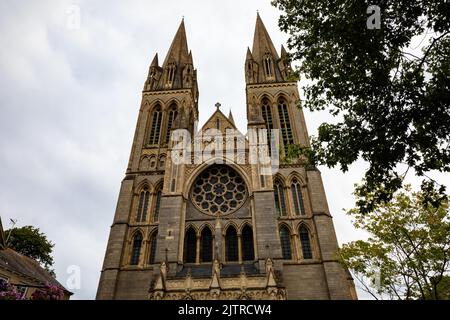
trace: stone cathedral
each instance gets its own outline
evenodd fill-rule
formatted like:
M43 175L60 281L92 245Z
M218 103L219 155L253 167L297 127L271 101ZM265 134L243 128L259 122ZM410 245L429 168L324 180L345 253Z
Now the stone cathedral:
M319 170L298 160L284 161L289 144L309 145L309 138L302 110L298 108L299 96L297 81L290 76L291 68L287 53L282 46L279 55L258 13L252 49L247 49L244 67L246 83L246 111L249 131L262 132L278 131L278 135L261 135L256 140L237 131L231 112L227 117L217 104L214 112L201 129L197 129L199 91L192 52L188 49L184 21L180 25L167 54L161 66L156 54L150 66L142 93L142 100L127 170L122 183L105 255L96 299L357 299L351 275L336 261L338 245ZM259 148L267 153L279 155L279 163L271 175L263 170L274 166L249 161L252 153ZM176 130L188 133L192 139L183 141L191 152L179 151L174 139ZM203 159L196 150L210 150L208 159ZM217 152L222 144L227 146L227 152ZM235 136L224 135L225 131L239 132ZM271 147L270 140L276 140L278 148ZM191 161L174 161L187 156Z

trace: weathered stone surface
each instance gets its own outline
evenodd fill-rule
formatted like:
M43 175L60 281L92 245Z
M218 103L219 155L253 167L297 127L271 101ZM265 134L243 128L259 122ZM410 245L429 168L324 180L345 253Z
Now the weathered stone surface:
M158 65L157 56L152 62L145 85L126 176L123 180L107 247L96 299L356 299L353 282L336 258L338 244L320 173L313 167L306 170L299 159L281 163L277 171L266 176L263 164L249 163L251 153L261 147L261 142L255 142L239 133L236 139L242 139L238 158L214 152L211 159L197 163L177 164L173 161L179 154L168 138L172 129L185 129L194 137L194 124L198 117L198 92L192 56L188 50L183 22L162 65ZM299 96L297 83L289 80L291 69L285 51L278 55L259 15L256 24L253 52L248 49L245 67L248 129L280 129L280 151L282 155L287 144L294 143L309 146L309 138L302 109L298 108ZM234 210L224 209L224 214L211 208L214 200L220 209L221 201L217 197L223 196L226 185L217 183L214 190L193 191L194 183L210 165L220 169L215 163L226 163L242 179L245 192L233 192L232 196L239 200L239 207ZM217 109L200 130L206 135L197 135L190 143L191 148L233 144L234 138L223 139L212 131L223 132L229 129L236 129L233 117L224 115L217 103ZM194 155L184 154L187 159L200 159L201 152ZM280 241L280 227L288 232L287 237ZM290 258L283 259L283 249L290 254ZM203 197L193 203L193 194ZM207 209L201 208L202 201L212 201L206 204ZM274 182L282 187L275 193ZM170 119L173 110L178 112Z

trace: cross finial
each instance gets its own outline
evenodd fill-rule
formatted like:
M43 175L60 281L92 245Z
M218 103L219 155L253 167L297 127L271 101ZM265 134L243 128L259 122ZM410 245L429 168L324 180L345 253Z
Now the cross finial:
M218 111L221 105L218 101L215 105L217 109Z

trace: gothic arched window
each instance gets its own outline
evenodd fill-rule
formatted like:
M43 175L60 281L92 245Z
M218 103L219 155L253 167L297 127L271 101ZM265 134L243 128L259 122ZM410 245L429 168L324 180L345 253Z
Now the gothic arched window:
M139 263L140 255L142 244L142 236L141 232L138 232L134 235L133 240L132 249L130 263L132 265L138 265Z
M212 261L213 251L213 242L212 233L210 229L211 228L205 227L202 232L201 235L201 245L200 250L201 250L200 254L201 262L210 262Z
M185 237L184 252L185 258L185 262L188 263L195 263L196 261L196 256L197 238L195 230L191 227L187 230Z
M231 226L227 229L225 238L226 256L226 261L238 261L238 256L239 258L238 251L238 241L236 229L232 226Z
M299 230L299 233L301 244L303 256L304 259L312 259L312 253L310 239L309 233L307 228L303 225L302 225Z
M297 179L294 179L291 186L291 190L293 199L294 207L296 215L304 215L305 213L304 203L301 188L301 186Z
M165 142L168 143L169 143L171 131L173 124L174 121L178 114L176 104L172 104L170 108L169 108L167 120L166 129L166 133Z
M158 104L153 111L152 113L151 124L149 131L148 142L148 144L152 145L160 143L159 142L159 140L161 128L162 115L161 108Z
M291 250L291 246L290 233L287 227L283 226L281 226L279 231L281 244L282 254L283 259L290 260L292 257Z
M275 180L274 189L275 206L278 216L286 216L286 209L285 198L284 189L282 184L279 180Z
M166 69L166 85L172 85L173 82L175 77L176 64L174 62L170 62L172 63L169 63Z
M149 264L151 264L155 263L156 250L157 244L157 231L154 231L150 237L149 242L149 259L148 257Z
M270 54L268 52L264 57L264 68L266 76L266 77L270 78L273 77L272 60L272 58Z
M147 188L145 188L140 192L138 207L136 217L136 221L139 222L145 221L147 216L148 207L150 195L150 193Z
M243 260L246 261L254 260L254 251L253 238L253 234L252 230L250 226L247 225L243 228L242 233L242 248Z
M278 114L280 122L281 135L284 147L285 153L286 153L289 145L294 143L293 135L289 116L288 107L286 100L284 98L280 98L278 102Z
M162 186L160 185L157 189L156 193L155 194L155 199L154 203L155 203L153 211L153 222L157 222L159 218L160 205L162 192Z
M271 131L273 128L273 122L271 109L269 100L265 97L262 101L262 115L266 126L267 132L267 143L268 145L269 155L271 155L271 144L270 139Z

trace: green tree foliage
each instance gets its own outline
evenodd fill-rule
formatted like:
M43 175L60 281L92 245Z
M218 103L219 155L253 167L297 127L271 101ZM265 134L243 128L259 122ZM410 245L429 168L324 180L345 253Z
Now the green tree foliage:
M52 252L54 245L51 241L49 241L44 233L40 232L39 228L36 228L32 226L25 226L20 228L14 228L5 231L6 239L8 239L7 246L20 253L37 261L48 271L53 275L55 274L52 268L54 261L53 262Z
M354 227L369 232L369 238L365 241L359 240L343 245L340 254L341 261L352 273L365 290L377 298L406 299L449 299L450 291L450 230L449 197L444 197L435 189L426 193L420 192L412 192L410 187L406 186L404 190L398 191L391 202L384 204L377 205L372 214L361 214L357 207L346 212L354 219ZM433 206L433 202L425 199L439 200L439 206ZM356 196L361 197L357 192Z
M319 127L318 134L312 141L313 151L311 160L315 164L324 164L330 167L339 166L344 173L359 157L368 162L369 167L365 175L365 183L359 186L360 195L371 193L371 198L362 196L358 204L360 212L371 212L378 203L389 201L400 187L408 168L413 168L417 175L428 181L427 173L433 170L450 172L450 5L449 1L397 0L354 1L338 0L275 0L271 3L282 11L279 27L290 35L288 43L292 59L298 62L298 74L305 76L309 84L304 87L306 99L302 105L312 110L328 110L337 120L333 123L324 123ZM378 5L381 10L381 28L369 29L366 23L372 12L367 13L368 5ZM377 195L370 191L377 189Z

